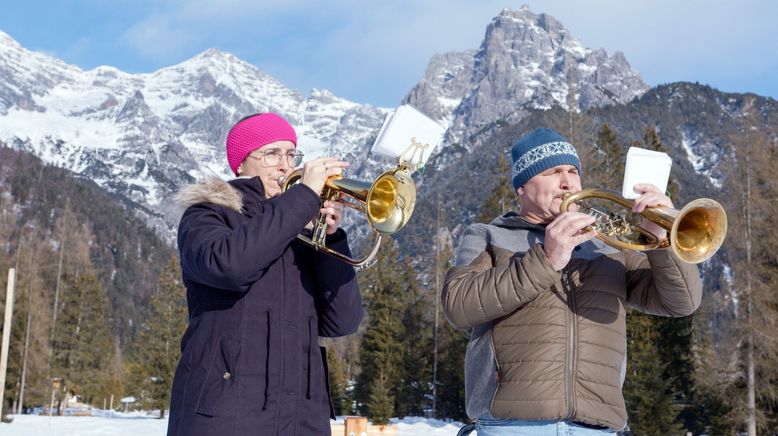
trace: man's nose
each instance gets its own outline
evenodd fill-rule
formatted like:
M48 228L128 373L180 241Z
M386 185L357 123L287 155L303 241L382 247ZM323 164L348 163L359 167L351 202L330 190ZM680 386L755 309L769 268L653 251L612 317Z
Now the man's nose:
M560 183L560 189L568 190L569 188L570 190L573 185L573 177L570 173L566 172L563 172L561 176Z

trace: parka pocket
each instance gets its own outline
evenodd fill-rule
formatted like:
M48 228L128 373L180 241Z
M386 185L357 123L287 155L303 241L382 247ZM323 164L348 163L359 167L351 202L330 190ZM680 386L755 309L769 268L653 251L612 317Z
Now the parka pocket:
M211 417L220 415L225 409L229 410L231 401L228 399L235 398L232 394L237 378L235 373L240 351L240 343L229 336L223 335L212 353L203 385L200 391L195 409L196 413Z

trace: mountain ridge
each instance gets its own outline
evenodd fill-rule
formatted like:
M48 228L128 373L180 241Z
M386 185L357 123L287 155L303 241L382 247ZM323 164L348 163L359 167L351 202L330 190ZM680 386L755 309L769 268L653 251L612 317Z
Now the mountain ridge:
M336 155L352 161L348 177L369 179L395 163L369 153L369 149L389 110L343 99L324 89L314 89L306 96L230 53L211 48L183 62L150 73L130 74L106 65L85 71L47 55L29 51L3 33L0 39L0 78L9 78L0 89L0 139L12 147L32 152L48 163L60 166L92 179L118 197L169 241L173 241L179 213L171 207L173 192L207 174L231 178L222 150L228 128L237 120L250 113L274 111L288 119L297 128L299 148L309 156ZM518 10L505 9L488 24L481 48L432 56L425 75L403 100L451 127L438 153L457 142L472 149L495 128L495 123L516 123L533 110L561 106L574 111L623 102L646 91L647 86L619 52L609 57L604 50L589 50L550 15L534 13L525 7ZM450 165L449 161L437 160L439 165Z

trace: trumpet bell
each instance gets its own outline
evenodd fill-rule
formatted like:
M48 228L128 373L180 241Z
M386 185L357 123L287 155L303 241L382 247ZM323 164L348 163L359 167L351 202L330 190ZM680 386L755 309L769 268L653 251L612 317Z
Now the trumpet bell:
M692 201L679 211L678 216L674 221L670 231L671 238L670 242L677 256L688 263L699 263L708 259L713 256L723 243L727 232L727 218L723 207L716 201L706 198L700 198Z
M368 220L375 231L384 235L389 235L397 232L407 224L414 210L416 196L415 185L406 171L388 171L379 176L373 184L366 199Z

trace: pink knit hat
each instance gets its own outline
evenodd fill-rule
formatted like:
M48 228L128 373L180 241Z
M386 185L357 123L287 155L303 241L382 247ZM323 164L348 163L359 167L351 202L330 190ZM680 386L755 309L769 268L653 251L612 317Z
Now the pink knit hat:
M287 140L297 145L297 136L292 126L285 120L277 114L268 112L252 115L244 118L237 122L229 131L226 142L226 150L228 162L232 171L237 175L238 167L251 152L273 142Z

